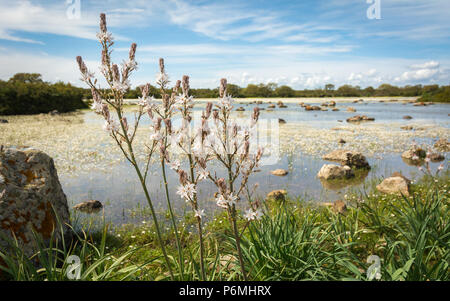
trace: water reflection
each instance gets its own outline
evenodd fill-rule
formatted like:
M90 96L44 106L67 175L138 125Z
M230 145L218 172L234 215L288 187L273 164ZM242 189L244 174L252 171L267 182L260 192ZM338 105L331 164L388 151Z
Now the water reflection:
M351 178L347 179L338 180L338 179L331 180L319 179L323 187L326 189L337 191L348 187L360 185L364 183L370 171L366 169L363 169L355 171L355 176Z

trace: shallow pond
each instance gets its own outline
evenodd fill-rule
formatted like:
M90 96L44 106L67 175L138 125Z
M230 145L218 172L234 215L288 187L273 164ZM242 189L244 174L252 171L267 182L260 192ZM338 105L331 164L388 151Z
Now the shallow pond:
M284 119L287 123L278 125L276 135L278 158L272 165L264 165L252 176L250 183L259 185L255 195L261 197L276 189L286 189L291 197L302 197L310 201L327 202L343 198L349 190L364 190L398 170L414 181L422 175L417 167L406 164L401 158L401 153L411 147L413 141L422 146L430 146L440 138L450 139L449 104L440 104L418 107L406 102L389 102L367 101L355 103L338 101L336 107L341 111L305 111L297 102L304 102L314 106L320 103L299 99L294 103L291 98L286 108L276 108L272 111L263 110L260 117L262 121ZM125 162L107 134L101 128L104 121L89 110L78 113L55 116L44 115L7 117L9 124L0 124L0 144L16 146L30 146L44 151L54 157L61 183L71 205L91 199L96 199L104 202L106 219L118 224L140 221L147 207L140 185L132 168ZM342 148L363 152L373 169L347 182L321 182L316 176L322 165L329 163L321 159L322 155L337 148ZM152 197L159 211L165 209L164 189L158 164L154 164L151 169L151 175L148 180ZM205 182L198 189L202 205L208 212L219 210L212 199L215 189L211 183ZM174 171L168 170L172 201L179 214L188 209L175 192L178 185L178 178ZM246 111L234 113L236 118L249 118L255 105L237 101L234 108L243 107ZM355 115L374 117L376 121L357 124L346 123L346 119ZM288 169L289 175L282 177L272 176L270 171L278 168ZM204 108L205 102L200 101L196 107L197 115ZM126 114L129 120L133 120L133 107L129 107ZM139 135L145 136L145 120ZM413 130L400 129L405 125L412 126ZM258 107L267 109L269 104L258 104ZM353 107L357 112L347 112L347 107ZM431 168L435 170L440 163L433 163ZM337 142L343 138L347 143L342 145ZM413 119L402 119L407 114ZM443 164L448 168L446 159Z

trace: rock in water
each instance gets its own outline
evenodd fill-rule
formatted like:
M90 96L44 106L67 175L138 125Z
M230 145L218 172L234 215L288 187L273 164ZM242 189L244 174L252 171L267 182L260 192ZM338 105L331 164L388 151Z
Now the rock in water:
M283 169L278 169L271 171L271 174L277 176L284 176L288 174L288 171Z
M418 148L420 149L410 150L408 150L402 153L401 157L405 159L413 161L417 161L425 158L426 156L426 151L422 149Z
M441 138L443 139L439 139L434 145L435 148L444 152L450 152L450 142L447 141L447 139Z
M354 172L352 170L349 166L340 166L332 164L324 164L320 170L317 175L318 177L326 180L341 179L346 179L350 178L354 176Z
M70 221L67 200L60 184L55 166L52 158L40 151L32 149L18 149L8 148L0 151L0 173L2 180L0 184L0 232L10 239L15 235L19 245L28 257L36 252L32 228L47 242L53 233L55 239L61 242L60 229L62 228L66 239L70 238L70 231L67 225ZM7 242L0 235L0 249L8 251L9 247Z
M353 122L360 122L371 121L375 121L375 118L366 116L367 115L358 115L351 117L346 120L346 121L350 123Z
M101 202L97 200L88 200L90 201L83 202L74 206L73 209L76 210L87 213L95 213L99 211L103 208L103 206Z
M324 160L338 162L342 165L346 165L351 167L362 168L370 168L370 167L365 157L360 153L347 150L336 150L324 156L323 157Z
M410 191L409 188L410 184L410 180L403 176L397 173L395 173L390 177L385 179L378 185L376 187L378 191L388 194L394 194L408 196L410 195Z
M431 162L435 162L434 163L443 161L445 160L445 156L441 154L437 153L432 153L430 156L430 158Z
M287 191L285 190L274 190L267 194L266 199L268 200L283 201L285 200L285 196L287 193Z

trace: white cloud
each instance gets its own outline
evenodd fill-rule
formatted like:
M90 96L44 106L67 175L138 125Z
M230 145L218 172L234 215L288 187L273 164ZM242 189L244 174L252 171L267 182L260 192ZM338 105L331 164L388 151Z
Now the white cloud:
M435 61L431 61L421 64L415 64L410 66L411 69L435 69L439 67L439 62Z
M23 33L54 34L79 38L96 40L96 34L98 30L99 16L100 12L106 12L108 20L108 27L114 27L119 26L124 27L131 26L136 27L143 26L153 19L148 17L152 12L148 3L142 3L136 2L125 3L118 1L109 1L108 6L111 9L106 8L103 2L98 3L81 0L80 19L69 18L67 12L70 6L63 0L56 2L42 4L25 0L9 1L11 0L0 0L0 39L20 42L44 44L42 41L22 37ZM119 35L114 35L116 40L128 40ZM139 5L143 7L133 7L133 5ZM156 1L154 5L159 5ZM126 7L127 3L130 7Z
M81 78L75 58L69 58L54 56L50 56L43 53L37 54L20 53L14 51L0 50L0 64L3 68L0 68L0 79L6 80L13 76L14 74L23 72L26 73L40 73L45 81L55 82L58 81L70 82L75 85L82 86L82 82L78 79ZM98 63L93 61L86 61L87 67L98 75L99 74Z
M394 79L399 82L409 82L426 81L432 79L439 74L440 63L436 61L430 61L420 64L414 64L409 66L410 69L413 69L413 71L406 71L400 76Z

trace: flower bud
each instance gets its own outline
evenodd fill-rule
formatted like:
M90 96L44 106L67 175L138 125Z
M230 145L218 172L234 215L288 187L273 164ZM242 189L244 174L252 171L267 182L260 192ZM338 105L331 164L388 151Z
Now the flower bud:
M107 104L103 104L102 107L102 114L106 120L109 120L110 118L109 108Z
M134 61L135 57L135 56L137 45L136 43L132 43L130 49L129 53L129 57L130 61Z
M218 186L220 194L224 195L226 193L227 189L227 187L226 182L224 178L220 178L216 181L216 185Z
M178 90L179 90L181 85L181 81L179 80L177 80L175 85L174 88L174 92L178 92Z
M168 131L169 134L173 133L172 132L172 126L171 119L167 118L168 119L164 119L164 122Z
M226 96L227 88L227 80L224 78L223 77L220 81L220 85L219 94L220 98L224 98L222 97Z
M159 131L161 128L161 126L162 118L158 117L155 124L154 129L155 127L155 131Z
M160 148L161 158L164 158L167 162L171 161L169 159L168 153L165 146L162 144L161 143Z
M179 180L182 185L185 185L187 182L187 175L185 171L181 169L178 170Z
M160 73L165 73L164 59L162 58L160 58L159 61Z
M257 107L255 107L254 110L252 117L253 121L256 122L257 122L259 117L260 111L261 110Z
M184 75L182 79L182 90L184 95L187 96L188 96L190 86L189 88L189 76L185 75Z
M102 50L102 65L106 66L108 65L107 52L104 50Z
M87 72L87 68L81 56L77 56L76 59L81 73L84 74Z
M153 116L153 111L151 107L148 107L147 112L147 113L151 120L152 118L153 120L154 114Z
M204 114L205 119L208 119L210 117L212 109L212 103L210 102L208 102L206 106L205 115Z
M118 64L113 64L112 69L113 75L113 79L118 82L120 82L120 76L119 69L117 65Z
M126 132L128 132L128 126L127 119L126 117L122 117L122 119L121 119L124 126Z
M164 96L163 94L162 100L164 108L167 110L169 109L170 101L170 96L165 94Z
M107 31L106 19L106 15L103 13L101 13L100 16L100 29L102 33L106 33Z

